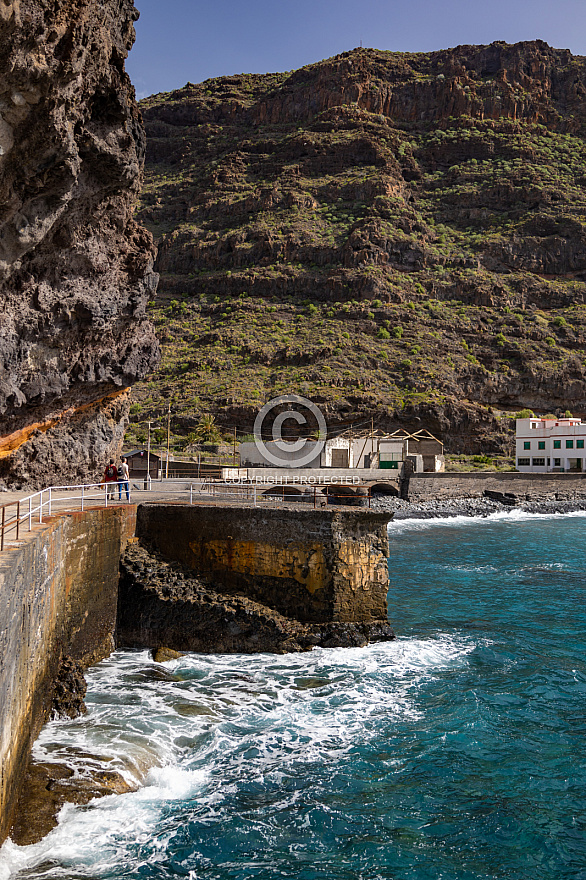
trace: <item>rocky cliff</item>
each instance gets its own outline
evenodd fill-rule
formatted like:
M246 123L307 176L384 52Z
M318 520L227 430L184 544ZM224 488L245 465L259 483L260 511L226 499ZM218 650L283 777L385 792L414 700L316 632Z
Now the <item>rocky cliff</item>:
M163 339L163 364L152 382L140 389L135 419L158 416L162 396L172 401L177 426L210 409L220 424L250 429L259 401L286 391L300 391L322 405L331 424L373 418L382 427L427 427L441 435L450 451L499 451L508 446L512 413L527 406L538 411L586 411L585 343L586 339L586 60L536 41L513 45L467 46L422 55L358 49L290 73L224 77L146 99L142 105L148 138L147 171L140 216L159 241L160 296L151 305Z
M117 633L119 647L147 647L204 653L295 653L310 650L314 647L363 647L370 643L395 639L393 631L387 620L347 622L301 622L245 595L232 595L208 580L202 579L178 563L170 563L145 547L135 545L127 550L121 561L118 628Z
M0 360L0 478L12 485L39 485L97 476L106 458L120 449L129 407L129 386L158 364L159 347L145 311L147 299L155 291L157 276L153 271L154 247L150 234L132 219L140 183L146 142L132 88L123 66L134 39L133 23L138 16L131 0L64 0L58 4L48 0L4 0L0 5Z

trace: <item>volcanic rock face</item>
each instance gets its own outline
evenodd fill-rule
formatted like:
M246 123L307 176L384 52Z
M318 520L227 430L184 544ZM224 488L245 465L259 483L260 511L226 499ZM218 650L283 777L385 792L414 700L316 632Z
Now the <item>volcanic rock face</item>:
M533 40L515 45L464 46L426 54L357 49L289 73L224 77L146 99L142 104L148 140L146 177L140 217L160 240L157 267L161 274L158 308L166 366L154 379L166 394L176 393L187 417L194 411L215 411L218 423L252 429L256 401L294 390L319 403L331 424L374 419L382 427L429 428L443 437L449 451L502 451L509 445L511 413L527 407L544 412L586 411L586 175L586 62L567 51ZM157 417L151 388L140 393L145 417Z
M199 577L181 564L164 560L157 552L140 545L128 546L122 559L118 609L117 642L120 647L152 647L161 662L172 657L160 649L209 653L293 653L310 650L314 647L363 647L370 642L389 641L395 637L392 629L386 620L342 622L303 623L244 595L229 595L217 584Z
M158 343L145 313L147 298L155 290L157 277L152 270L154 250L151 236L131 218L141 179L145 140L132 87L123 67L134 38L133 22L139 16L130 0L64 0L58 4L50 0L4 1L0 5L0 360L0 477L10 484L36 484L97 476L106 457L119 451L129 406L128 386L158 364Z

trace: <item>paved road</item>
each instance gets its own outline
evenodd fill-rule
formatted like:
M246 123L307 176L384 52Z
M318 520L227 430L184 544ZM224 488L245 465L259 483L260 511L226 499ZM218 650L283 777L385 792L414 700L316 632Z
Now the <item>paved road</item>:
M25 541L35 535L42 526L39 520L40 493L32 494L27 490L21 491L9 491L0 493L0 518L2 507L5 507L4 518L6 525L15 519L19 501L21 521L17 542L15 528L7 529L4 542L4 549L19 546ZM201 481L194 485L193 494L190 489L190 484L182 480L170 480L151 484L151 491L145 491L142 483L131 483L131 503L139 503L147 501L168 501L189 503L191 498L204 499L209 496L201 495ZM70 490L51 490L51 505L50 510L51 514L81 509L81 488L75 488ZM99 488L84 488L84 507L104 506L106 500L104 490ZM49 516L49 490L43 490L43 510L42 514L45 519ZM125 496L123 502L118 502L117 491L114 500L109 499L108 504L126 503Z
M256 502L268 506L287 506L281 499L267 500L262 497L262 492L266 490L266 486L257 488L255 493L254 487L222 486L215 484L212 492L209 484L202 480L169 479L161 481L152 481L149 490L145 490L143 482L130 481L131 493L131 503L139 504L148 502L199 503L228 504L232 503L249 504ZM21 521L17 540L15 528L8 529L4 539L4 550L19 546L32 537L44 526L39 521L40 492L32 495L29 491L9 491L0 493L0 517L2 507L6 508L4 516L7 525L16 517L19 500ZM73 488L69 490L51 490L51 514L82 509L81 488ZM83 508L104 506L106 501L104 488L84 488ZM43 519L49 517L49 490L43 490ZM117 491L114 499L108 499L108 505L126 504L125 492L120 502Z

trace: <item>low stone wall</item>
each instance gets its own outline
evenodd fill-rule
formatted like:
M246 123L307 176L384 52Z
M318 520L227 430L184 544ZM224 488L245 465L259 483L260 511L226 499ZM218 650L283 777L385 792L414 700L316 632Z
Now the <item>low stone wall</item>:
M586 498L586 474L528 474L515 472L495 473L467 473L444 473L440 474L424 473L411 475L408 482L407 499L412 502L419 502L460 498L481 498L485 490L513 494L521 500L533 501L554 500L570 500Z
M121 551L135 530L136 506L128 505L79 512L53 518L46 526L20 546L5 551L0 558L0 753L0 842L7 836L31 747L51 709L54 679L63 658L69 656L87 666L107 656L113 648L117 609L118 570Z
M159 504L140 505L137 518L137 535L168 558L185 564L195 573L220 585L224 593L241 593L278 611L285 616L308 622L387 620L388 565L387 514L362 511L238 508L207 505L190 507Z
M281 484L303 488L316 486L335 485L358 485L366 482L387 481L396 481L402 472L403 464L399 462L399 469L373 468L284 468L256 467L224 469L227 477L245 479L257 484Z

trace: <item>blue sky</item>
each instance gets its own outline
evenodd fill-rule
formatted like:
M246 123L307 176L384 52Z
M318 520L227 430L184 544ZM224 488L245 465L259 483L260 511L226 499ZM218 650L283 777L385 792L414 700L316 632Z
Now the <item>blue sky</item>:
M486 43L500 39L509 42L539 38L558 48L569 48L575 54L586 54L586 0L427 0L271 0L134 0L142 15L136 26L137 40L126 65L139 97L180 87L188 81L196 83L212 77L237 73L291 70L361 45L398 51L425 51L450 47L465 43Z

